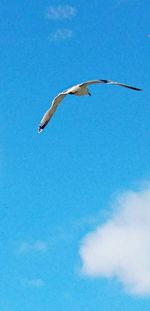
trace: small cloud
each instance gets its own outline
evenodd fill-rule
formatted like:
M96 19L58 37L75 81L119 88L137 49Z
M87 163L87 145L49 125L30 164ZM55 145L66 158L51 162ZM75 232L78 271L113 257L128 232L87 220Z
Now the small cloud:
M94 231L86 235L81 244L80 249L80 253L82 261L82 272L86 275L92 277L103 277L110 278L114 277L121 281L129 293L137 295L150 295L150 184L142 190L136 192L130 191L125 193L118 197L115 204L116 207L115 212L107 222L101 225Z
M39 252L43 251L42 252L47 250L48 246L47 243L46 243L42 241L39 240L37 241L33 244L33 249L36 251L41 251Z
M22 242L19 248L19 253L24 254L24 253L33 252L42 252L46 251L48 247L47 243L40 240L38 240L33 243L26 242Z
M37 278L33 279L26 280L26 282L25 282L27 286L36 288L40 288L44 286L44 284L43 280L39 278Z
M70 39L73 35L73 34L72 30L68 29L58 29L54 32L52 34L51 32L50 41L62 41L68 39Z
M75 16L76 14L76 10L73 6L67 5L59 5L57 6L49 6L48 10L47 11L47 18L53 20L65 19L69 19Z

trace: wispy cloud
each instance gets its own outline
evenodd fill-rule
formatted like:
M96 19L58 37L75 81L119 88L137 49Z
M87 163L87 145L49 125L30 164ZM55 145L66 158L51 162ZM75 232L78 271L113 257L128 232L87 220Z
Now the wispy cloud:
M81 244L80 251L82 262L82 272L86 275L93 277L99 276L100 277L115 277L123 283L127 291L130 293L138 295L150 295L150 185L144 189L134 192L130 191L123 194L116 200L115 207L116 205L115 212L109 220L104 224L98 227L95 231L88 234L83 240Z
M68 39L70 39L73 35L73 33L71 29L67 29L63 28L65 29L58 29L52 33L51 33L50 37L50 41L62 41Z
M60 5L56 6L49 6L49 8L47 10L47 18L50 19L54 20L65 19L69 19L75 16L76 14L76 8L72 6L68 5Z
M37 278L33 279L29 279L25 281L27 282L25 282L28 287L40 288L44 286L44 281L40 278Z
M32 243L26 242L22 242L19 247L19 253L24 254L24 253L33 252L45 252L48 248L48 244L46 242L39 240L36 241Z

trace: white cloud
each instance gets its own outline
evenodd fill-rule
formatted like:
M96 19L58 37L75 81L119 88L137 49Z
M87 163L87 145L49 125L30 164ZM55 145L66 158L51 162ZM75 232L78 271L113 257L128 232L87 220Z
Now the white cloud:
M55 32L51 33L50 40L51 41L60 41L64 40L69 39L72 37L73 33L71 29L67 29L63 28L65 29L57 29Z
M67 5L60 5L56 6L49 6L48 10L47 11L47 16L48 18L53 20L64 19L68 19L74 17L76 14L76 10L73 6Z
M42 279L38 278L34 279L30 279L26 281L26 285L30 287L39 288L44 286L44 283Z
M36 241L32 243L26 242L22 242L20 246L19 247L19 253L23 253L22 254L30 252L43 252L47 250L48 246L46 242L39 240Z
M127 192L120 196L116 202L116 206L115 211L111 218L104 224L100 226L93 232L88 234L83 240L80 249L80 253L82 261L82 272L86 275L93 277L115 277L123 283L127 291L133 294L140 295L150 295L150 185L143 190L136 192Z

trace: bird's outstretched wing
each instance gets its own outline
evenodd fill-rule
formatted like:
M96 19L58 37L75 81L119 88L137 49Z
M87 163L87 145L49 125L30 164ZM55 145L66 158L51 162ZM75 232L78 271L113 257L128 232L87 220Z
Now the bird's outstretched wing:
M110 80L106 80L108 81L105 83L112 84L120 86L134 90L139 91L143 90L139 88L138 88L125 84L119 82L115 82Z
M52 102L52 103L51 107L47 110L42 119L38 128L38 131L39 133L42 132L42 131L50 120L57 108L60 103L67 94L66 95L65 91L61 93L56 96Z
M79 86L87 86L93 84L103 83L107 83L108 80L102 80L98 79L100 80L92 80L85 82L79 84Z
M102 80L92 80L85 82L81 83L80 86L87 85L87 86L93 84L101 83L112 84L120 86L134 90L139 91L141 91L141 89L125 84L119 82L115 82L110 80L104 80L100 79Z

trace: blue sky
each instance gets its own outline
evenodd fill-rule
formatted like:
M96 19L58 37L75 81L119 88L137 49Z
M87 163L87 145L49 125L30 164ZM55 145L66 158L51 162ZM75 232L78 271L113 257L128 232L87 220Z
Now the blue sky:
M2 1L0 5L1 13L1 30L0 34L1 46L1 87L0 98L2 103L0 116L1 128L0 165L1 172L0 253L0 273L1 277L0 288L0 309L7 311L21 311L77 310L88 311L107 310L112 311L139 310L148 311L150 292L150 231L149 227L150 219L150 172L149 79L150 63L149 58L150 40L147 36L150 32L149 1L126 0L60 1ZM106 85L94 85L90 87L92 95L79 98L71 96L66 97L58 109L51 121L40 135L37 132L38 125L44 112L48 109L54 96L68 87L90 79L110 79L142 88L144 92L137 92L119 87Z

